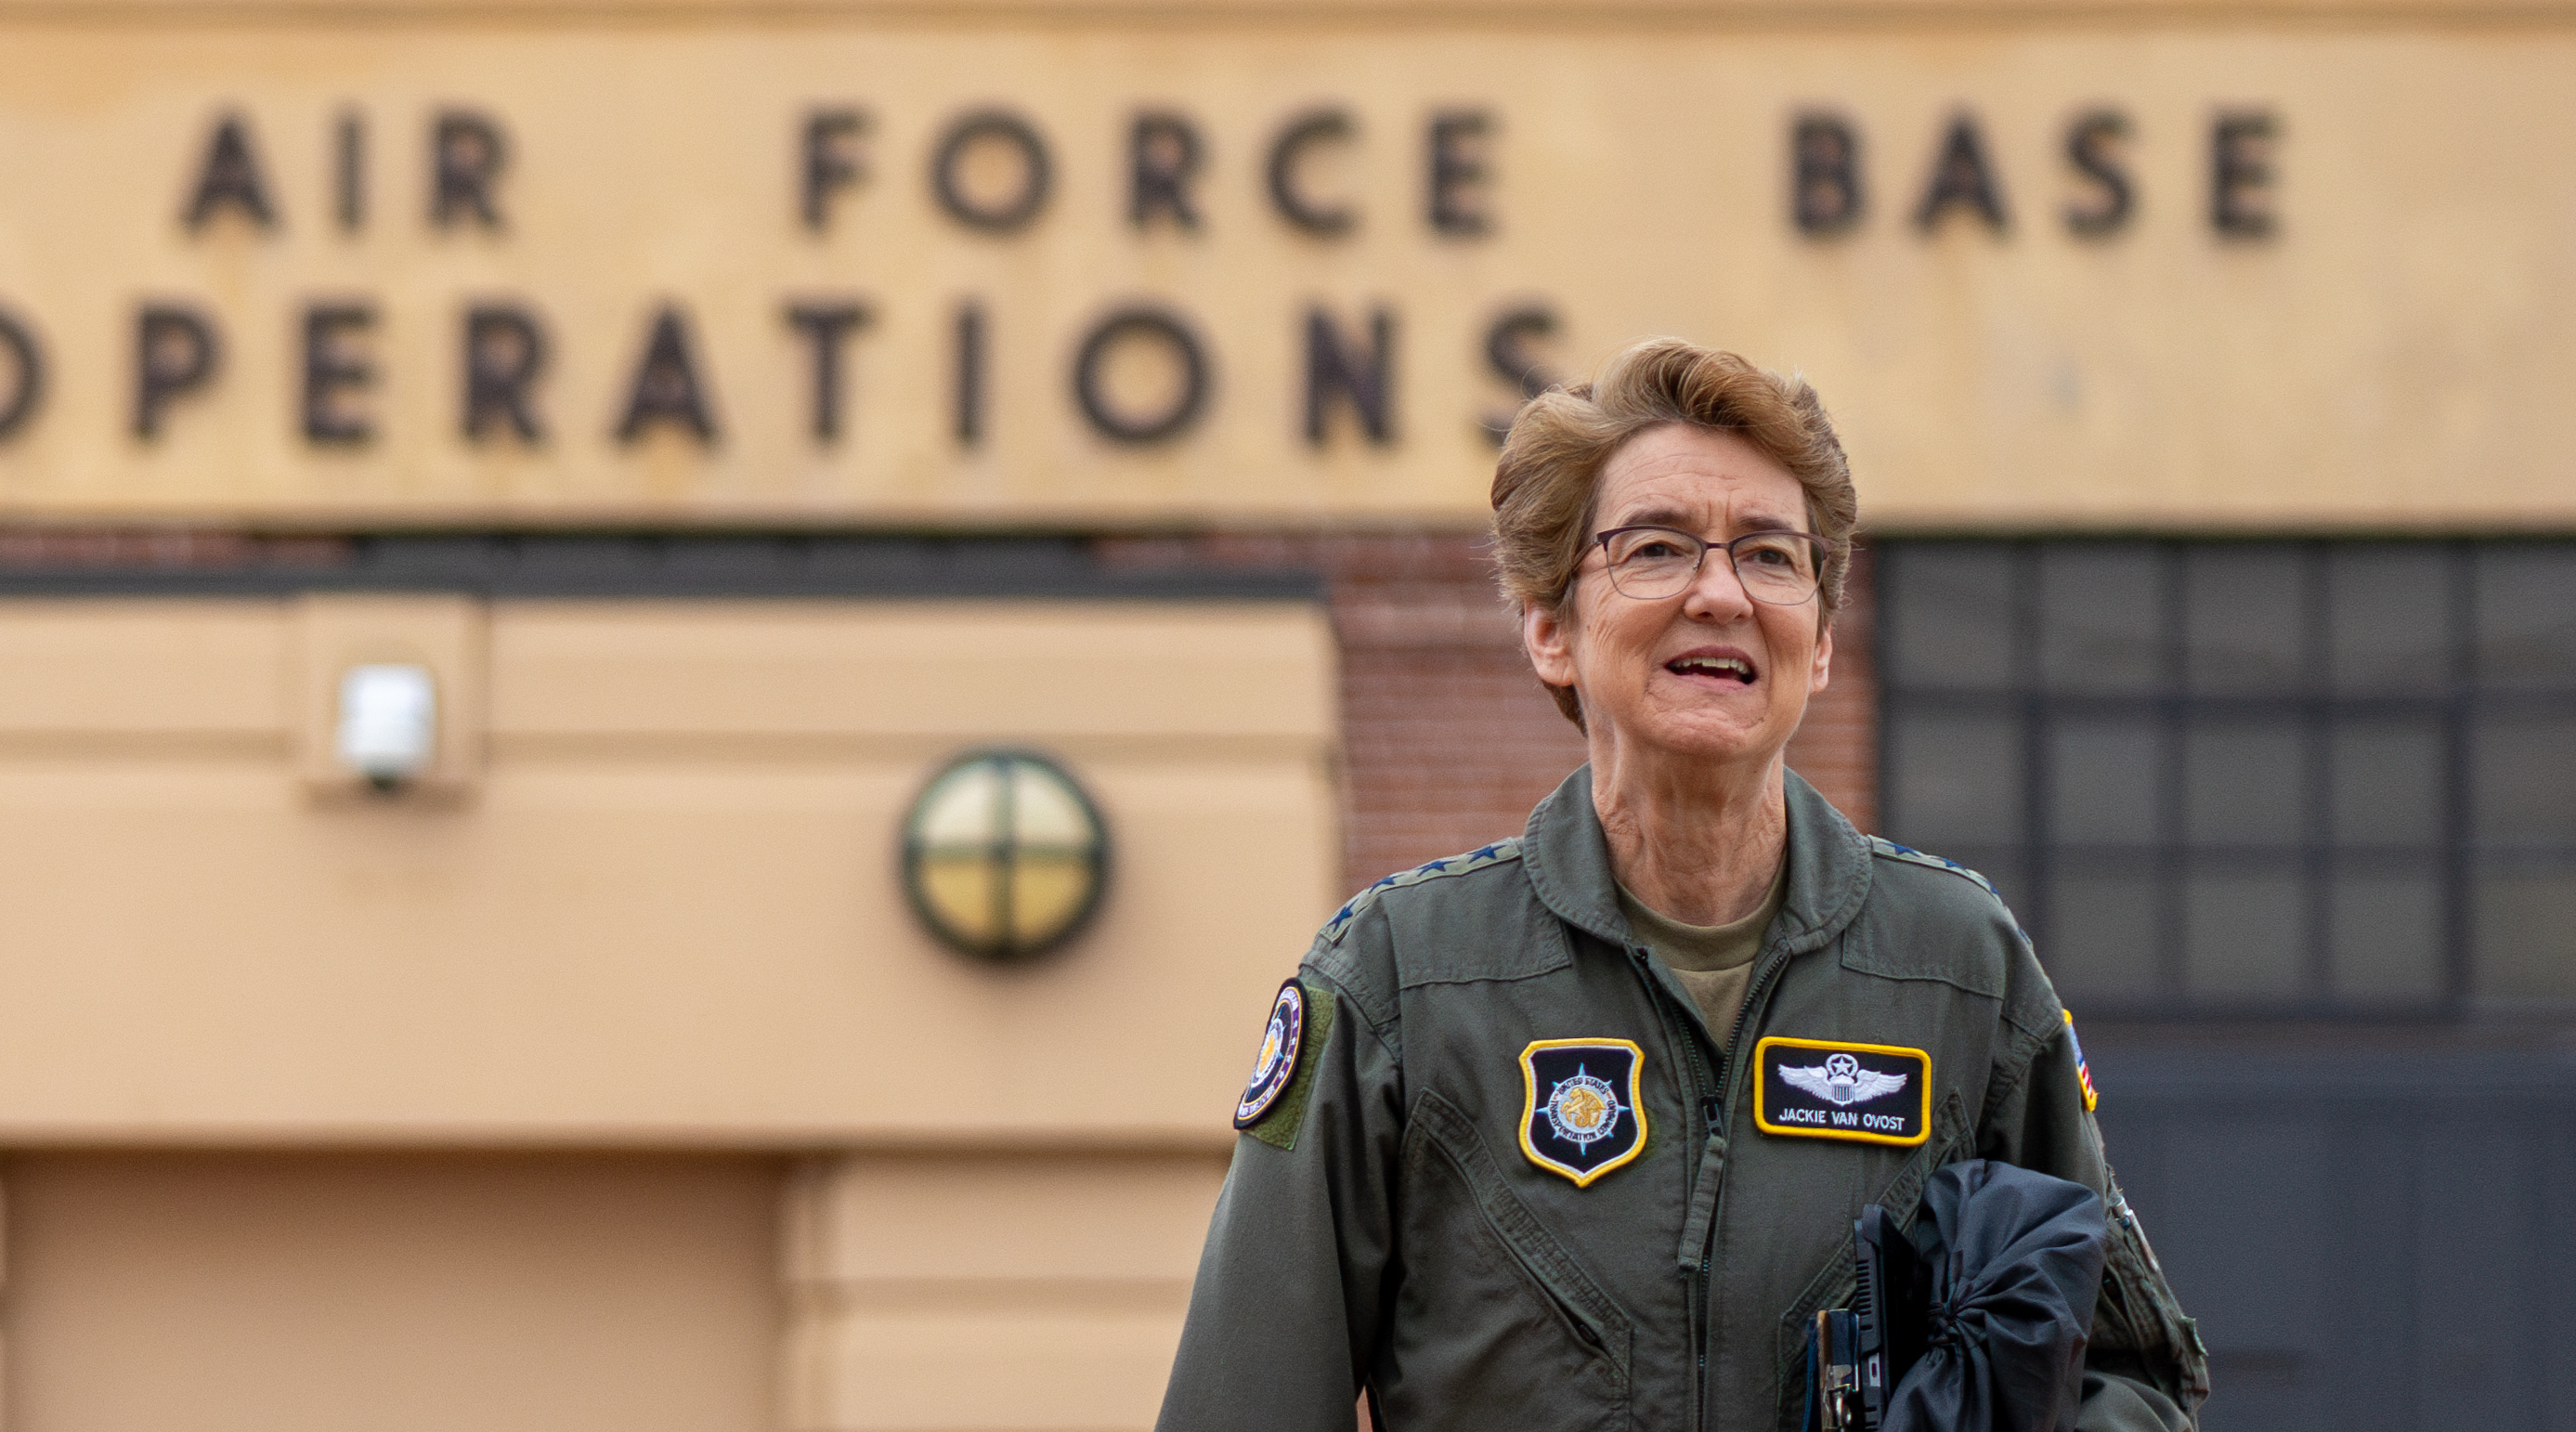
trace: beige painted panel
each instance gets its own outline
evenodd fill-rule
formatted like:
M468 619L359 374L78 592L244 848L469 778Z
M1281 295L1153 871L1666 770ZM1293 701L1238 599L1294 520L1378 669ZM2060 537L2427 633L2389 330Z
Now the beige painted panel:
M1044 603L850 604L754 602L695 605L680 613L652 603L512 603L494 627L498 738L631 736L706 739L785 736L963 741L1004 739L1039 729L1056 739L1253 738L1307 745L1329 739L1336 719L1333 688L1315 677L1333 661L1332 632L1313 609L1279 604L1209 605Z
M282 604L271 602L10 602L0 623L0 738L16 742L45 737L215 737L280 744L285 740L292 650Z
M1067 1429L1148 1428L1153 1424L1169 1372L1187 1296L1156 1308L1002 1306L977 1314L855 1314L833 1329L833 1352L843 1361L844 1381L823 1422L805 1425L835 1429Z
M802 1282L895 1285L924 1280L1178 1282L1185 1288L1193 1273L1227 1162L1222 1154L1043 1158L1003 1153L956 1156L860 1156L823 1163L805 1172L789 1229L790 1278Z
M1222 1155L1077 1159L995 1155L970 1158L855 1157L816 1163L790 1185L786 1247L793 1311L786 1343L786 1426L792 1432L920 1428L1142 1428L1153 1422L1183 1318L1200 1243L1225 1172Z
M734 24L543 25L460 15L436 24L183 23L6 23L14 76L0 116L0 252L0 297L44 338L52 381L44 410L0 451L0 515L349 521L1081 522L1479 518L1492 457L1473 424L1508 396L1482 362L1485 327L1505 305L1544 299L1563 316L1550 360L1571 372L1639 333L1678 332L1811 373L1843 419L1869 511L1880 524L2547 525L2576 521L2563 469L2576 424L2576 221L2544 177L2576 169L2576 36L2564 5L2421 6L2408 24L2228 23L2196 4L2015 26L2020 9L1963 11L1860 3L1798 26L1771 9L1714 7L1684 23L1575 27L1364 20L1177 25L1153 17L1019 26L866 10ZM1142 298L1184 313L1211 350L1216 383L1203 426L1164 448L1109 444L1083 425L1067 375L1083 333L1114 305ZM1022 110L1048 138L1059 184L1044 215L1018 235L973 234L939 213L924 175L943 124L990 102ZM533 303L554 332L542 447L470 446L458 432L461 309L493 296ZM1302 323L1311 301L1353 327L1373 303L1398 310L1397 443L1304 442ZM374 445L316 451L298 435L301 305L344 294L378 303ZM198 302L224 325L225 368L149 445L130 437L132 307L147 295ZM1821 104L1863 126L1873 207L1858 232L1825 244L1798 239L1785 215L1787 117ZM667 301L689 313L723 438L704 452L670 433L627 447L611 436L653 311ZM423 218L425 126L448 103L488 110L512 135L503 232L431 232ZM1347 241L1301 236L1267 209L1262 156L1288 116L1324 101L1348 104L1360 137L1312 177L1363 215ZM2210 115L2243 104L2279 113L2277 239L2221 243L2205 222ZM1125 134L1146 104L1197 116L1209 143L1197 234L1127 224ZM1442 238L1423 221L1426 116L1459 104L1495 115L1491 238ZM2084 191L2063 157L2069 116L2100 103L2130 115L2138 219L2108 241L2073 238L2058 217ZM247 115L283 219L269 234L227 220L194 237L175 221L218 111ZM2002 237L1959 223L1927 237L1910 221L1944 123L1962 108L1979 116L2014 222ZM818 294L865 298L877 317L849 346L849 435L835 447L810 439L807 356L781 305ZM868 107L867 171L820 237L797 222L795 134L815 103ZM950 416L951 312L970 294L991 312L988 439L961 451ZM372 218L356 236L330 222L331 121L353 103L370 123ZM2431 25L2454 11L2515 24Z
M1180 1141L1220 1145L1267 995L1337 900L1331 747L1325 733L1203 745L1103 738L1078 709L1065 739L1034 709L1012 737L1065 750L1103 807L1117 846L1112 888L1097 923L1061 956L1022 971L985 969L935 946L906 912L896 874L899 818L942 750L929 744L588 748L564 735L534 754L496 756L471 801L329 803L308 798L287 755L159 750L0 752L0 907L10 910L9 958L0 961L0 1139L961 1143ZM1276 635L1277 616L1253 610L1170 643L1163 673L1125 668L1144 688L1190 695ZM1330 691L1329 649L1305 644L1302 682ZM945 618L917 609L899 614L906 641ZM495 673L495 708L516 710L506 661ZM1155 1077L1135 1078L1133 1050L1151 1046Z
M12 1432L105 1432L154 1427L213 1432L767 1432L775 1426L777 1295L771 1263L778 1167L758 1160L192 1156L15 1157L9 1167L11 1265L7 1415Z
M1000 22L1132 26L1143 16L1165 26L1256 21L1313 24L1320 18L1410 22L1470 29L1502 25L1564 28L1777 25L1993 24L1998 21L2047 24L2195 20L2325 23L2384 22L2543 25L2565 21L2576 8L2566 0L1832 0L1600 0L1576 16L1555 0L941 0L941 14ZM56 21L69 14L91 19L203 19L221 22L340 21L355 13L378 21L483 20L499 14L527 21L631 20L640 15L683 20L917 20L925 7L917 0L479 0L76 0L0 0L0 14Z

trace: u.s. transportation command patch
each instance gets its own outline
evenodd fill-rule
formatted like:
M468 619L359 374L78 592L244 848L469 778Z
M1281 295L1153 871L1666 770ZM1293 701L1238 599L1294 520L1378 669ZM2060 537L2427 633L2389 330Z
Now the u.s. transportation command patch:
M1928 1140L1931 1099L1930 1060L1926 1051L1894 1046L1773 1036L1760 1040L1754 1053L1756 1125L1765 1133L1911 1146Z
M1275 999L1254 1069L1233 1117L1235 1129L1248 1129L1262 1118L1286 1091L1295 1076L1302 1042L1305 1010L1304 992L1295 978L1284 982Z
M2062 1010L2068 1039L2086 1111L2091 1113L2097 1108L2098 1096L2081 1045L2072 1022L2071 1012Z
M1636 1157L1645 1144L1646 1118L1639 1096L1643 1057L1639 1044L1621 1039L1557 1039L1531 1042L1520 1055L1526 1093L1520 1143L1526 1156L1540 1168L1565 1176L1581 1188Z

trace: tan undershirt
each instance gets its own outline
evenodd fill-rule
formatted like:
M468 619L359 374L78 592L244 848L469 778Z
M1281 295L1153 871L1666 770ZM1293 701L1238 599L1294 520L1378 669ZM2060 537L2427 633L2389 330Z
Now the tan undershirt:
M1698 1006L1712 1037L1722 1042L1728 1038L1747 993L1753 962L1786 895L1787 865L1786 858L1760 907L1740 920L1718 926L1698 926L1675 921L1645 905L1621 883L1618 901L1636 936L1669 965Z

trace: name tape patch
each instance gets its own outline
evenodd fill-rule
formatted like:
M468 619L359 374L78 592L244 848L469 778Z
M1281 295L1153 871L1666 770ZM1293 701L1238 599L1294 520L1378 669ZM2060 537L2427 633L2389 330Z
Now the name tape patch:
M1252 1073L1234 1114L1233 1125L1238 1130L1248 1129L1268 1112L1293 1081L1301 1048L1305 1013L1304 994L1299 982L1292 978L1284 983L1276 996Z
M1931 1098L1930 1059L1926 1051L1896 1046L1772 1036L1758 1042L1754 1059L1756 1123L1764 1133L1910 1146L1929 1140Z
M1646 1117L1638 1095L1644 1054L1637 1043L1621 1039L1557 1039L1531 1042L1520 1055L1526 1093L1520 1140L1525 1156L1538 1167L1558 1174L1583 1187L1638 1156L1645 1143Z

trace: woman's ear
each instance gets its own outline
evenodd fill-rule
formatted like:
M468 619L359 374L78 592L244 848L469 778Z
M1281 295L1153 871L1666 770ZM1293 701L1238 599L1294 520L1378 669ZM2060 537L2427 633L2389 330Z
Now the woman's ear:
M1554 605L1530 604L1521 613L1522 639L1534 671L1542 682L1550 686L1571 687L1575 685L1574 626L1570 611L1561 611Z
M1809 689L1811 693L1825 690L1829 684L1831 659L1833 651L1833 627L1828 619L1821 626L1813 659Z

